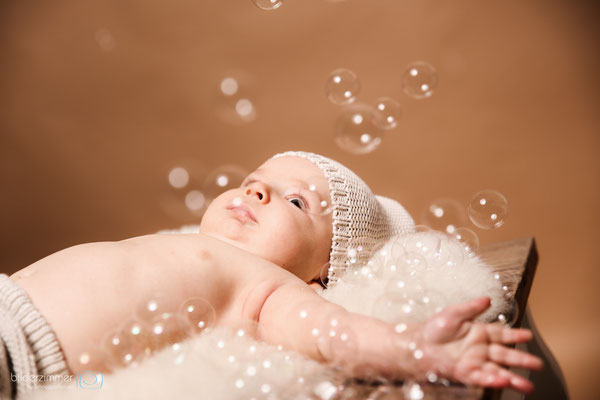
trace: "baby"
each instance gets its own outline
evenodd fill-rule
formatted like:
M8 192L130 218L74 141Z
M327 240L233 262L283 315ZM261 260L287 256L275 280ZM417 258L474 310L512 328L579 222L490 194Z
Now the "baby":
M362 180L341 164L320 155L301 152L289 152L275 155L247 177L240 187L221 194L208 207L197 234L153 234L120 241L83 244L65 249L32 264L9 277L0 274L0 398L21 394L35 387L33 382L10 382L10 374L47 375L75 373L81 353L89 352L91 361L85 369L104 371L108 368L94 348L132 314L140 300L156 292L166 293L173 308L193 297L202 297L215 308L217 327L242 319L261 323L265 340L294 349L313 359L342 366L353 366L351 373L359 375L368 370L389 378L423 378L429 373L467 384L489 387L510 387L527 393L534 388L529 381L509 371L504 367L541 368L541 361L537 357L503 346L532 339L531 331L475 322L475 318L489 307L489 298L481 298L447 308L423 323L411 324L404 332L397 332L393 326L377 319L349 312L319 296L315 291L319 285L322 268L326 265L328 286L334 286L349 262L349 252L361 263L393 236L414 231L414 222L396 201L374 195ZM327 341L310 334L312 328L323 326L333 314L341 326L350 326L355 333L356 347L351 351L339 351ZM413 355L415 344L422 352L417 359Z

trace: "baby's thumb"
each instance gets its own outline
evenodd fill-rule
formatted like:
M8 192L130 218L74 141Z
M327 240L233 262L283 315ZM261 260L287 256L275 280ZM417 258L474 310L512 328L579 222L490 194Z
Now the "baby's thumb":
M452 317L463 322L475 319L475 318L481 314L490 306L491 302L490 298L486 296L474 299L467 302L448 307L450 313Z
M463 323L474 319L489 307L491 302L489 297L480 297L467 302L448 306L432 318L426 326L425 332L426 340L441 342L451 339L456 333Z

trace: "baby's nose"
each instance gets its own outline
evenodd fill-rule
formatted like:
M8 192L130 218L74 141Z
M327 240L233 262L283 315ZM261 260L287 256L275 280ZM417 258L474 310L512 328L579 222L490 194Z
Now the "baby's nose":
M260 203L268 203L270 199L268 190L265 184L261 182L256 182L246 189L245 194L248 196L253 197Z

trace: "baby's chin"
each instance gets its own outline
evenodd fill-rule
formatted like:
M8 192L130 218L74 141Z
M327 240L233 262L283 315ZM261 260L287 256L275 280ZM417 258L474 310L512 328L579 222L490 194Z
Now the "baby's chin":
M212 237L227 243L247 252L262 258L262 256L254 251L248 244L243 241L241 237L234 235L228 235L227 233L219 232L206 232L200 231L204 234Z

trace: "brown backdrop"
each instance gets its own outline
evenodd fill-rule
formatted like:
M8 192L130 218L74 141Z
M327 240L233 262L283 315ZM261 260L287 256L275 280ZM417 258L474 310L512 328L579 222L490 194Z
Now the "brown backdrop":
M538 241L541 258L530 301L537 324L564 369L573 398L600 398L600 391L593 379L600 367L598 264L599 190L599 94L598 11L593 1L516 1L351 0L336 3L323 0L290 0L274 12L261 11L248 0L212 0L167 2L155 0L26 1L6 0L0 3L0 233L0 270L9 273L59 249L82 242L120 239L198 220L166 211L161 202L171 194L165 179L170 168L183 163L193 170L193 178L199 180L212 168L231 163L250 170L275 152L293 148L321 152L350 166L379 193L399 199L418 220L429 202L439 197L451 197L465 204L479 189L494 188L506 195L512 208L506 224L496 231L477 231L483 243L534 235ZM370 103L383 94L397 98L405 110L399 128L386 134L382 146L370 155L354 156L338 149L333 140L333 125L340 108L328 102L323 87L328 74L336 67L348 67L358 74L363 88L358 100ZM232 124L219 119L217 87L221 78L231 70L244 78L258 116L250 123ZM418 101L404 95L400 87L401 75L408 62L426 59L438 69L439 84L433 98Z

